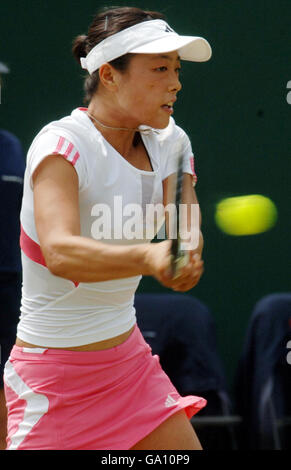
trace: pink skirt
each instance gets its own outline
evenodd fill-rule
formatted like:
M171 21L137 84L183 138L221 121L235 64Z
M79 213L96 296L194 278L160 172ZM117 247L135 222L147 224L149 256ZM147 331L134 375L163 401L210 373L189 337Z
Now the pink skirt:
M4 381L8 412L8 428L7 449L14 450L127 450L150 433L169 417L184 408L189 419L207 404L205 399L194 396L181 397L167 376L160 367L159 357L151 355L151 349L136 326L129 338L119 346L107 350L88 352L81 352L53 349L22 348L15 346L5 367Z

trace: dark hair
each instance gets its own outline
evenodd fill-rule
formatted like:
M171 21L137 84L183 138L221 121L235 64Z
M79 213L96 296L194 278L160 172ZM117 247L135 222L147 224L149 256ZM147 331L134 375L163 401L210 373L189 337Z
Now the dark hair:
M86 57L92 48L108 37L134 25L142 22L157 19L164 19L164 15L160 13L152 11L146 11L133 7L117 7L115 8L105 8L96 15L88 30L88 35L79 35L74 40L72 50L74 56L80 65L80 57ZM99 73L97 69L93 74L86 77L84 85L85 96L84 101L85 104L89 103L98 88L99 82ZM133 54L128 53L110 62L113 67L120 71L126 71Z

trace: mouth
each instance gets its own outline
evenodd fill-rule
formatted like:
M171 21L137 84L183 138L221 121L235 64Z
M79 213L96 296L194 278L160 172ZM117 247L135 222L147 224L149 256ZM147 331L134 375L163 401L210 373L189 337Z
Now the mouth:
M168 102L168 103L161 106L162 109L169 114L173 114L174 110L173 108L174 102L175 101L172 101Z

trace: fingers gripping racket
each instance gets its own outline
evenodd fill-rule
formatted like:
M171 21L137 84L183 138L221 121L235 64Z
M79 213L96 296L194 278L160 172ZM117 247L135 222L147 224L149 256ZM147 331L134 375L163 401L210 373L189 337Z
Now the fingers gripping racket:
M181 214L182 195L183 189L183 162L184 158L182 153L178 154L177 169L177 173L175 189L175 195L176 217L176 229L177 233L176 238L172 239L171 252L172 264L172 268L173 278L178 277L181 269L188 263L189 255L187 250L183 249L183 245L180 232Z

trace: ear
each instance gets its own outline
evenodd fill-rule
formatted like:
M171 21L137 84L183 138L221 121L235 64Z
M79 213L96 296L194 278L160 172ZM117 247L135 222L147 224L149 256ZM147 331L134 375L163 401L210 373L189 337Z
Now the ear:
M103 85L104 86L111 91L115 91L117 87L116 78L116 72L115 70L110 64L106 63L101 66L99 70L99 76L100 80Z

